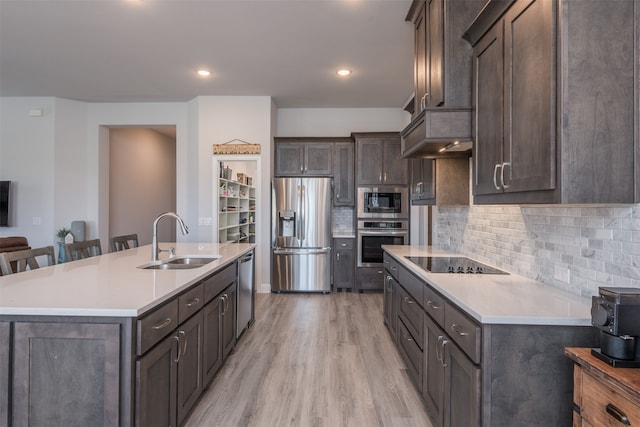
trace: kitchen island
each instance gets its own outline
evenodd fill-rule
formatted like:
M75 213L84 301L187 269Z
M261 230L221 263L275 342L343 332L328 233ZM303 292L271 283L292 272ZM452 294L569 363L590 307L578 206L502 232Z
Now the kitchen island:
M213 258L201 267L169 270L138 268L150 264L151 246L146 246L8 276L0 277L0 388L0 426L45 425L85 426L180 425L235 344L235 299L238 276L237 259L254 250L255 244L217 244L175 243L176 257Z
M485 265L484 274L455 273L437 273L428 271L415 262L422 257L457 257L461 255L425 246L383 246L385 253L385 322L407 366L409 375L420 392L436 426L566 426L572 423L572 366L562 354L565 346L593 347L598 345L598 335L590 322L590 300L515 274L486 274L496 267Z

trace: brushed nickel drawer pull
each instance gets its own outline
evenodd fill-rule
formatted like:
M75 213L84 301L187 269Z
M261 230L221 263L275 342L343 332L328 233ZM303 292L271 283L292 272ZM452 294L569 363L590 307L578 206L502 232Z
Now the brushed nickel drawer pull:
M413 304L414 301L412 300L408 297L404 297L404 301L408 304Z
M469 334L468 332L464 332L457 324L453 323L451 326L451 329L455 332L461 336L468 336Z
M200 299L198 298L194 298L193 300L189 301L186 305L187 307L191 307L197 305L200 301Z
M164 328L171 324L172 320L171 318L167 318L162 321L151 327L155 330L159 330Z
M429 300L427 302L427 306L435 310L438 310L442 307L437 305L433 302L434 301Z
M606 412L614 418L620 422L626 425L631 425L631 424L626 414L614 405L610 403L606 405Z

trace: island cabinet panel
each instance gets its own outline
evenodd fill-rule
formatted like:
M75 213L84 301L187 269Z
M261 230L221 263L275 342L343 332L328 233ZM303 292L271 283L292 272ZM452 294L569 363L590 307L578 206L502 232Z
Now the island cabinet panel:
M12 396L12 425L16 427L60 425L69 426L120 426L120 365L121 349L119 324L18 322L14 323L14 344Z
M203 310L203 331L205 339L203 345L203 383L205 387L209 384L222 365L223 361L222 354L222 328L223 302L221 297L217 297L206 305Z
M222 294L223 306L222 321L222 339L223 359L226 359L233 349L235 345L236 341L235 331L236 327L236 313L237 283L234 283L228 287Z
M180 326L178 333L180 349L177 364L177 425L181 425L190 411L194 406L201 394L203 389L202 370L203 340L203 320L202 311L197 311L199 312Z
M637 203L640 197L637 148L640 141L637 118L640 108L637 80L638 63L640 52L637 48L637 30L639 23L638 2L609 0L560 1L554 0L519 0L507 2L491 0L466 32L465 37L473 46L474 75L473 195L476 204L511 203Z
M177 366L176 362L179 348L177 338L172 335L163 340L155 347L136 362L136 380L135 385L136 393L135 402L136 400L135 426L176 426L177 394Z
M0 426L9 426L9 410L10 390L9 386L10 370L10 322L1 321L0 324Z

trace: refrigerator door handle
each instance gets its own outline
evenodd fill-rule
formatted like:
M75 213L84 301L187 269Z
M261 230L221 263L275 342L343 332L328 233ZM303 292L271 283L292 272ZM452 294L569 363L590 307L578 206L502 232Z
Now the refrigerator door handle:
M301 187L302 191L301 198L302 209L301 210L301 227L300 231L301 241L307 240L306 239L306 211L307 207L306 190L304 183Z
M320 249L307 250L293 249L274 249L273 252L274 255L310 255L325 254L330 252L330 248L324 248Z
M296 211L296 229L295 236L298 241L298 246L302 245L301 244L301 224L302 220L301 217L301 213L302 185L298 183L297 187L297 191L296 204L297 202Z

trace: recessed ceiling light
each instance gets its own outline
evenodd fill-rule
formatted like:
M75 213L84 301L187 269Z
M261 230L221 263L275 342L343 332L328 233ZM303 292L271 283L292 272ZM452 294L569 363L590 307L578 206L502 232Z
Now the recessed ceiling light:
M207 70L203 69L201 69L197 71L197 74L202 77L207 77L211 75L211 72Z
M337 74L344 77L349 76L352 72L351 70L347 69L339 69L337 72Z

